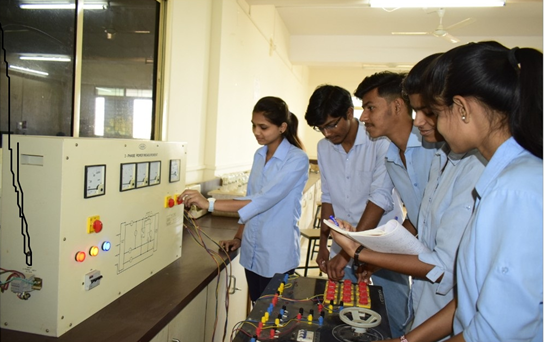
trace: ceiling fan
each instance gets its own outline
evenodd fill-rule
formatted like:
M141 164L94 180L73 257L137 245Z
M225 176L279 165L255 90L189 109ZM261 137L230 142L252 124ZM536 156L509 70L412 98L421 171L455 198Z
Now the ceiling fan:
M473 23L476 20L472 18L468 18L446 27L443 26L443 19L445 12L445 8L440 8L436 11L439 18L439 24L435 30L428 32L409 32L404 31L398 32L390 32L394 35L430 35L450 41L452 43L457 43L461 41L449 33L448 31L457 28Z

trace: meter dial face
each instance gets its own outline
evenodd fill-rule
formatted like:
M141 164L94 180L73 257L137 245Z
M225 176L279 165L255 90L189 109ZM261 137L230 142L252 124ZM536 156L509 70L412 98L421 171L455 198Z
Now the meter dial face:
M150 162L149 171L149 185L155 185L160 184L161 165L161 161L156 161L154 162Z
M136 164L134 163L129 163L127 164L121 164L121 174L120 187L120 191L125 191L130 190L135 188L136 176Z
M170 160L170 174L169 181L170 183L179 181L180 179L180 161L179 159L177 160Z
M149 165L148 161L143 163L138 163L137 165L136 178L136 187L139 188L143 187L148 186L149 182L148 174L149 172Z
M105 194L106 166L106 165L90 165L85 167L85 179L84 198L88 198L93 197L100 196Z

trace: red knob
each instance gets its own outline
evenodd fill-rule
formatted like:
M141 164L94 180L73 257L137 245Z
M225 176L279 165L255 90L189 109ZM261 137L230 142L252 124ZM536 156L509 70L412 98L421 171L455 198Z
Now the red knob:
M176 200L178 205L181 205L183 202L183 198L181 196L177 196L177 199Z
M175 203L174 199L170 198L168 201L168 207L172 208L175 204Z
M102 222L99 220L97 220L93 222L93 228L94 232L98 233L102 230L103 226Z

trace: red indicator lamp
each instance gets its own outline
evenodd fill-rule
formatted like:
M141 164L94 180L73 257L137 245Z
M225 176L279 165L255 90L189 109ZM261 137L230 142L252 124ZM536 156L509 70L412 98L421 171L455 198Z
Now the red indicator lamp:
M75 256L75 260L78 262L83 262L85 260L86 256L85 252L81 251L77 252Z

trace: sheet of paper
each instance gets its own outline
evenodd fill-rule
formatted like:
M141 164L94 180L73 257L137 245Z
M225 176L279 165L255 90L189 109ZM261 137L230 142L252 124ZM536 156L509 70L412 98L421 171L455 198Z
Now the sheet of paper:
M337 226L333 223L327 220L322 221L331 228L349 237L353 240L363 245L368 248L378 252L389 253L417 255L423 252L429 252L428 248L409 232L396 220L390 220L385 224L374 229L358 232L351 232L343 229Z

